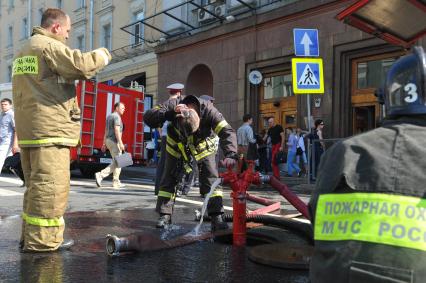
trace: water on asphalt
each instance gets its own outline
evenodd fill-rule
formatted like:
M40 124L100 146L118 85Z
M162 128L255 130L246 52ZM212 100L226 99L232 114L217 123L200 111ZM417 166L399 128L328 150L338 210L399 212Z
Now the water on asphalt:
M129 253L114 257L107 256L105 249L105 236L110 233L121 237L137 233L144 233L147 237L160 238L164 240L172 240L192 231L196 224L193 220L193 214L191 209L179 209L175 210L173 229L166 231L154 228L157 216L152 210L144 209L138 210L124 210L68 213L65 217L66 223L66 230L65 237L74 239L76 243L70 251L49 253L19 253L18 249L21 221L19 216L0 218L0 282L269 282L308 282L308 272L304 270L285 270L255 263L248 259L248 254L250 247L242 248L235 248L231 245L208 240L202 241L176 248L158 250L154 245L152 250L141 253ZM284 241L288 238L295 242L305 242L292 234L285 232L275 231L276 237ZM205 223L200 230L208 232L210 223Z

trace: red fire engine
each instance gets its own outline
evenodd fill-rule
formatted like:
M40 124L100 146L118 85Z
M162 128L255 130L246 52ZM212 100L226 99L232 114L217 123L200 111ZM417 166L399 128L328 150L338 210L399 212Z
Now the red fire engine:
M143 157L143 131L144 92L104 84L91 81L80 81L76 88L77 95L82 114L81 119L82 129L80 135L80 140L81 146L71 150L71 168L79 168L83 175L90 178L96 172L106 167L112 160L110 153L101 151L105 131L106 117L114 111L114 104L117 102L124 102L126 109L122 117L122 121L124 126L122 139L126 147L126 151L132 154L133 160L135 165L142 165Z

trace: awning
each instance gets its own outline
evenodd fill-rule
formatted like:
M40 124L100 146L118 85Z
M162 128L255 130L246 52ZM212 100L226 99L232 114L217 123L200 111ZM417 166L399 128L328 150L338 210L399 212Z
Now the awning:
M131 86L131 82L135 81L140 85L145 85L146 76L145 73L136 73L138 74L134 74L126 76L122 79L115 83L114 84L115 86L119 85L123 87L129 87Z
M426 0L361 0L338 14L337 19L342 21L363 31L374 35L392 44L408 47L414 43L418 39L426 34Z

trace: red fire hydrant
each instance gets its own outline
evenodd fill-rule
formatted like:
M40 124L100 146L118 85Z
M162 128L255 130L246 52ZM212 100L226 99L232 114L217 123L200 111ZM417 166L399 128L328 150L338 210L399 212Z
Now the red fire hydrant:
M233 246L246 246L246 206L247 190L250 184L254 184L259 185L261 182L260 174L258 172L254 172L254 162L248 162L248 169L239 175L230 168L225 172L220 174L224 184L229 183L232 189L233 205Z

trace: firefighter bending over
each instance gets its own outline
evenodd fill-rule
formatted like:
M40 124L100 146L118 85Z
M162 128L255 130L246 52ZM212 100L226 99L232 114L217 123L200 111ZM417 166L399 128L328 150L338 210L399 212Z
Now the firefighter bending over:
M337 144L328 150L322 158L316 188L310 202L310 209L313 220L315 247L310 269L311 282L425 282L426 271L426 175L424 171L426 167L426 58L422 47L414 47L414 52L397 60L388 72L384 91L378 91L379 101L386 104L386 119L381 127L363 134L358 135Z
M161 214L156 227L163 228L171 223L171 216L175 200L176 185L183 175L191 171L192 160L196 161L200 169L200 183L208 185L200 188L202 194L208 193L212 184L218 177L217 165L215 159L215 155L217 151L217 138L225 156L223 162L226 167L234 166L238 157L237 152L235 132L211 102L199 99L195 96L189 95L179 102L175 98L153 108L145 113L144 120L149 127L157 127L166 121L170 121L167 131L166 158L163 176L160 185L157 202L157 211ZM212 194L207 207L208 213L212 218L211 227L212 231L226 229L228 225L222 220L223 209L221 188L217 187Z

